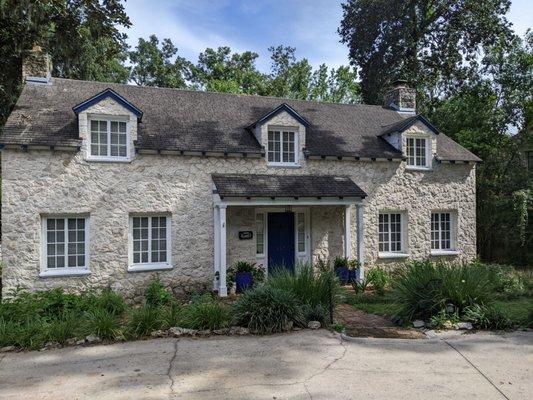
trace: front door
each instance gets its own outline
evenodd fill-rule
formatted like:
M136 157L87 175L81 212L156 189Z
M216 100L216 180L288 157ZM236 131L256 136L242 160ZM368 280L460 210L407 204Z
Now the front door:
M283 267L292 271L294 268L294 255L295 251L294 236L294 213L290 212L285 212L281 213L268 213L268 264L270 271L278 267Z

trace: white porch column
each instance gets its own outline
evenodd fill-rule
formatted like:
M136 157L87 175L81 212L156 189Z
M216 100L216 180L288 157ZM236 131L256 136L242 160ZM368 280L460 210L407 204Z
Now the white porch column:
M350 204L345 206L344 225L344 255L347 259L351 258L351 208Z
M227 297L226 274L227 263L226 246L226 209L227 207L224 203L219 206L220 219L219 217L220 239L220 268L219 295L221 297Z
M214 267L213 290L219 290L220 274L220 210L217 204L214 208Z
M357 259L359 263L360 267L359 268L359 272L357 278L358 282L361 282L364 278L364 255L365 251L364 246L364 222L363 213L364 215L363 209L364 210L361 204L356 205L357 213Z

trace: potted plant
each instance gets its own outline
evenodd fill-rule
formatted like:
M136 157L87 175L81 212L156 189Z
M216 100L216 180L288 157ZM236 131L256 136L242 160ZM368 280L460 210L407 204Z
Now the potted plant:
M334 261L334 268L336 275L341 283L341 284L346 285L349 281L349 268L348 270L349 261L347 258L343 257L336 257Z
M251 263L246 261L238 261L227 270L227 286L231 287L235 284L237 293L241 293L255 284L264 281L264 272L263 268L255 263Z
M348 279L349 283L355 282L357 278L357 272L359 268L359 264L358 260L354 259L350 259L348 262Z

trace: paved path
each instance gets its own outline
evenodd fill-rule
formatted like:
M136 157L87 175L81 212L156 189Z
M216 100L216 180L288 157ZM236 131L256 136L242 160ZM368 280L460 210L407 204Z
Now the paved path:
M401 399L405 398L456 399L533 399L533 333L521 332L503 335L489 334L463 335L427 340L379 339L360 338L353 341L343 341L329 332L321 330L263 337L224 337L201 339L161 339L88 347L69 348L38 352L0 354L0 400L43 399L218 399Z

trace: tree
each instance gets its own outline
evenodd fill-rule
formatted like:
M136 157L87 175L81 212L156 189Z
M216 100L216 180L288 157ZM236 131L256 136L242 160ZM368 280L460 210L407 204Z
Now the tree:
M128 70L123 64L125 57L125 36L118 28L131 26L121 0L108 0L103 2L98 0L0 0L0 127L2 126L17 98L21 85L21 72L22 60L27 51L31 50L35 44L39 44L51 55L54 65L53 76L92 80L125 82L128 78Z
M208 48L202 53L200 53L197 64L191 68L190 79L193 84L197 88L209 91L251 94L265 94L266 88L266 76L257 70L255 63L259 54L250 51L246 51L242 53L233 53L229 47L220 47L216 50Z
M295 48L281 45L276 47L270 47L271 57L272 61L270 79L270 94L274 96L306 100L310 97L312 73L312 68L307 59L296 61Z
M349 103L347 104L359 103L361 100L359 83L357 81L357 73L349 67L343 66L336 69L331 69L328 76L328 69L326 65L322 64L313 73L310 92L310 100L327 101L337 103Z
M148 40L139 37L138 44L134 51L129 51L129 59L132 66L131 69L130 79L138 85L145 86L152 86L178 88L182 88L186 87L185 75L190 67L190 63L182 57L176 55L178 50L169 38L163 40L161 46L159 46L159 40L155 35L151 35Z
M399 78L406 79L419 90L422 102L430 102L441 94L455 89L477 73L480 50L500 40L507 41L513 35L504 14L509 10L511 0L347 0L343 5L343 17L339 31L342 42L348 45L350 62L360 70L363 100L369 104L380 104L384 93L392 81Z

